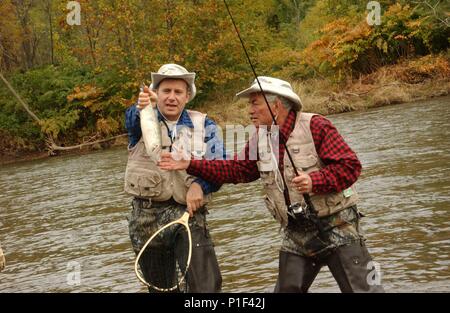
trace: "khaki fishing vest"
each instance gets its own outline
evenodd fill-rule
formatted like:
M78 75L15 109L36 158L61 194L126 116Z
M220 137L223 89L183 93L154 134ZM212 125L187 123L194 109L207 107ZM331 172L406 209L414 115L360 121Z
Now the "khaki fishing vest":
M186 194L190 186L196 177L187 174L186 170L180 171L166 171L159 168L156 163L158 156L149 156L146 151L144 142L142 137L134 147L128 149L129 155L125 175L125 182L124 191L129 194L140 198L149 199L157 202L166 201L172 198L177 202L181 204L186 204ZM205 121L206 115L196 111L187 110L188 114L192 121L194 128L184 127L178 127L176 137L172 143L166 127L163 122L160 122L162 142L162 150L168 151L171 145L173 150L188 155L194 155L197 159L202 157L206 154L205 131ZM204 200L205 205L210 199L210 195L205 195Z
M317 153L310 128L310 123L311 119L315 114L300 112L297 116L294 129L288 139L287 146L290 152L296 167L298 171L303 171L307 173L320 170L324 165ZM257 163L266 194L265 201L268 210L283 227L287 226L288 219L287 210L283 193L277 185L275 170L278 165L274 165L273 159L267 157L261 158L265 151L270 152L270 147L267 143L267 135L265 140L259 140L258 147L260 159ZM328 216L356 204L358 197L355 187L353 185L340 193L318 194L310 193L311 200L320 217ZM304 203L303 196L292 186L291 182L295 175L293 168L286 153L284 154L284 176L288 189L291 203Z

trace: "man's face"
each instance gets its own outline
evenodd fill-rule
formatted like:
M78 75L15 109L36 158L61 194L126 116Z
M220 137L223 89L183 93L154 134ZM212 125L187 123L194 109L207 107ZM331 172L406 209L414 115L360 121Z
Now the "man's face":
M158 103L158 107L161 113L168 119L173 121L177 120L189 99L189 94L187 84L184 80L180 79L164 79L159 85L157 89Z
M249 113L252 123L257 127L264 125L272 125L273 120L267 107L267 105L262 94L260 93L252 93L249 98ZM274 105L271 104L272 113L276 114L274 109Z

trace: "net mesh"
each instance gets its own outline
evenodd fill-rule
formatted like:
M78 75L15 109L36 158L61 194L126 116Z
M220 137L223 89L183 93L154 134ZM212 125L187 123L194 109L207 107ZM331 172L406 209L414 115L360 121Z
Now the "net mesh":
M149 292L189 292L189 278L186 272L187 271L189 252L189 240L186 227L181 224L175 224L161 231L149 244L139 260L140 267L144 278L148 283L157 288L149 287Z

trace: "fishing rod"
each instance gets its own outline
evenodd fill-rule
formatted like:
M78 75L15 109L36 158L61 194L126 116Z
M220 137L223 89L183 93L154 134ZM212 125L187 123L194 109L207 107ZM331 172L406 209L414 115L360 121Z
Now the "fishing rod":
M243 40L240 34L239 30L231 13L230 9L226 0L223 0L225 6L229 15L233 25L242 47L244 51L248 62L252 70L254 76L257 82L262 94L275 126L278 125L276 121L275 116L269 104L255 69L249 55ZM307 206L305 209L306 213L310 208L310 217L317 226L319 228L319 232L323 235L324 231L323 227L308 193L301 193L304 199ZM296 208L291 203L284 175L281 175L284 186L284 192L285 199L287 203L288 209L292 209L294 213L300 213L303 208L301 206ZM285 138L281 134L280 139L295 173L295 176L299 176L298 170L294 163L291 155L288 149Z

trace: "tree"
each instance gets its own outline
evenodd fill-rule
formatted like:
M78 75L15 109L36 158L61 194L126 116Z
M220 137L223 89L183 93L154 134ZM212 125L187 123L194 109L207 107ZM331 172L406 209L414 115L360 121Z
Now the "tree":
M18 20L14 14L14 7L10 0L5 0L0 3L0 16L3 16L0 20L0 71L8 72L19 65L19 60L18 56L20 48L22 38L20 35L20 28L18 24Z
M24 58L25 64L25 68L29 69L33 68L35 61L38 44L40 39L38 35L35 31L34 25L30 15L30 12L34 5L35 4L33 0L13 0L12 2L14 5L16 14L20 25L23 38L22 43L22 50Z
M48 19L48 24L50 36L50 42L51 60L51 64L54 65L55 64L54 57L54 44L53 31L53 27L52 10L53 12L52 4L52 0L45 0L44 5L44 9L47 15Z

